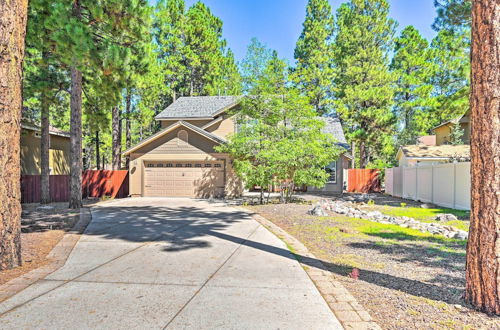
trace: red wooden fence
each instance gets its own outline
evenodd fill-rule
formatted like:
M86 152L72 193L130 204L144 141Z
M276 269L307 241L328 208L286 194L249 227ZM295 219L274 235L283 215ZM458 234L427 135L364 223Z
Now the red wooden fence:
M113 198L120 198L127 197L129 189L128 176L128 171L124 170L117 171L105 170L89 170L82 173L82 189L83 197L98 197L109 196ZM40 186L40 175L21 175L21 203L35 203L40 202L41 195ZM62 202L69 201L70 192L69 185L69 175L52 175L49 177L51 202Z
M373 192L378 192L382 189L380 189L379 169L348 169L348 178L347 191L350 192L366 193Z
M83 173L82 182L83 197L96 197L109 196L112 198L123 198L128 196L128 190L129 186L128 181L128 170L88 170Z
M31 203L40 202L41 192L40 175L21 175L21 203ZM49 178L50 191L50 195L51 201L56 202L63 202L69 200L69 175L51 175Z

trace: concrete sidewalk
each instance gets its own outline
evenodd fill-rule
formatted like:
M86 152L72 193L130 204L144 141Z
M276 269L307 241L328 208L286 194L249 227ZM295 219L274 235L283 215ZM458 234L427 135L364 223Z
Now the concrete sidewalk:
M303 269L281 241L245 213L222 205L187 199L147 198L136 198L109 202L92 210L93 219L62 268L17 294L0 305L0 329L36 328L65 329L100 328L159 329L341 329L341 326Z

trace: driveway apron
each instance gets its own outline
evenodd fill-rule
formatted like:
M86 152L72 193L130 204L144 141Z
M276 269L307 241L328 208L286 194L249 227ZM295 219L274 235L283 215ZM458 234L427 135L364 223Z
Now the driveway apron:
M245 213L222 204L199 200L174 198L130 198L106 203L92 209L92 221L74 248L63 267L0 304L0 329L103 329L116 328L139 329L341 329L341 326L305 272L286 247L284 243Z

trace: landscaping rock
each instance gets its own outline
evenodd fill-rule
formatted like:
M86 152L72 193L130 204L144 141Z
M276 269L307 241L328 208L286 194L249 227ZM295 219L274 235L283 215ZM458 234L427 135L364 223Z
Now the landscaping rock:
M458 230L454 235L453 238L463 240L467 240L468 238L468 232L462 230Z
M311 215L318 216L328 216L327 212L319 205L317 205L307 212Z
M350 217L364 219L371 221L387 224L395 224L401 227L414 229L422 232L426 232L437 235L442 235L446 237L451 238L466 240L468 236L468 232L457 229L451 226L446 226L435 223L431 223L421 222L409 217L404 216L398 217L394 217L384 214L379 211L366 211L360 207L363 201L371 197L367 194L359 194L361 195L348 196L344 198L340 197L333 200L322 200L313 207L308 213L315 216L327 216L327 210ZM452 214L438 214L434 219L440 221L446 221L457 220L457 217Z
M455 215L451 214L439 214L434 217L434 220L441 221L451 221L458 220L458 219Z

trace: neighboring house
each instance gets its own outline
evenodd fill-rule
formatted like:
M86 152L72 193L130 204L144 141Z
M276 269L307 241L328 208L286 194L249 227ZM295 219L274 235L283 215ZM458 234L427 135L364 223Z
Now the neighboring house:
M228 112L239 106L239 98L232 96L201 96L197 97L181 97L154 118L161 122L161 130L157 133L122 153L130 159L130 192L132 196L207 197L234 196L242 193L242 185L232 170L232 162L229 155L215 151L215 147L225 142L227 136L235 131L235 122Z
M40 147L41 131L39 126L30 123L22 122L21 127L21 175L41 175L40 163L41 157ZM69 174L70 169L69 164L70 136L68 132L65 132L53 127L50 127L49 167L50 167L50 175L64 175Z
M436 145L438 146L448 144L450 143L450 135L454 126L459 123L464 132L462 139L464 144L470 144L471 129L470 120L470 109L462 116L446 122L441 124L433 129L436 137Z
M423 145L413 145L401 146L396 156L400 166L409 166L432 165L443 163L451 162L455 160L466 161L470 160L470 145L448 145L432 146L421 144Z
M346 184L343 171L349 168L353 157L345 151L338 160L331 163L326 167L326 170L329 174L329 178L325 186L321 188L312 187L308 187L308 191L312 192L335 193L342 193ZM323 130L324 133L331 134L334 138L338 146L343 148L347 151L349 147L345 138L342 126L340 120L337 118L322 117L325 123Z
M233 96L200 96L196 97L181 97L154 118L161 122L162 130L125 151L123 155L130 158L130 195L135 196L198 197L239 196L243 190L243 185L232 170L232 161L229 154L215 152L215 147L226 142L227 136L236 131L236 123L231 113L239 107L240 98ZM331 182L327 184L326 191L341 191L342 183L342 170L345 162L343 157L342 161L331 163ZM340 143L346 143L339 121L334 119L324 119L328 122L325 130L332 133Z

